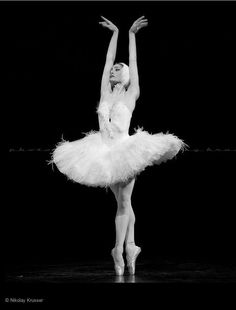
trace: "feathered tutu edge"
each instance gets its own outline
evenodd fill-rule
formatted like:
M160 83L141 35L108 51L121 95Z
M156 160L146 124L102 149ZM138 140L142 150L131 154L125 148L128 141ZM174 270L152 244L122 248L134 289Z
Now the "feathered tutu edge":
M62 135L61 140L51 152L51 159L47 162L53 166L54 163L62 174L63 173L70 181L88 186L106 188L113 184L120 182L125 183L140 174L147 166L151 166L155 164L159 164L175 157L179 151L185 151L190 147L176 136L168 131L165 133L161 132L156 134L152 134L138 127L133 135L128 136L123 142L117 143L114 147L110 148L104 143L101 137L101 132L92 130L84 134L84 138L70 142L65 140Z

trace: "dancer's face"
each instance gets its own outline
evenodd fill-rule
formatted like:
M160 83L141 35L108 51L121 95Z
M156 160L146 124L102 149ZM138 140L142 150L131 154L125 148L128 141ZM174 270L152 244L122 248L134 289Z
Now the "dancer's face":
M111 68L110 75L110 81L113 82L121 82L122 80L122 67L124 67L120 64L116 64Z

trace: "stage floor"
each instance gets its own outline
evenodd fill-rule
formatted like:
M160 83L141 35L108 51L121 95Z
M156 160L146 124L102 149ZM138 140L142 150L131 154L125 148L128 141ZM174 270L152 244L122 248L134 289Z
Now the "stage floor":
M160 259L152 260L148 260L144 261L140 259L136 266L136 275L130 276L126 268L124 276L115 276L112 260L90 261L73 262L49 264L44 263L40 264L25 264L8 268L5 277L6 282L13 283L236 283L236 266L231 262L206 262L193 260Z

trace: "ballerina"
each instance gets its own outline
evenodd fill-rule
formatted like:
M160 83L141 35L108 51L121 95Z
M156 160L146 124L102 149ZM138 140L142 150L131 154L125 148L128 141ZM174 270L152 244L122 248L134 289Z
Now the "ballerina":
M113 32L108 48L101 83L101 94L97 111L99 123L99 131L92 131L88 133L81 139L71 142L63 140L58 143L52 154L51 163L55 163L61 173L65 174L70 180L89 186L108 188L113 192L117 205L117 212L115 218L116 239L114 247L111 252L113 258L116 275L123 275L125 267L123 252L125 244L126 260L129 273L134 275L136 260L141 251L140 247L136 245L134 236L135 216L131 202L131 198L136 176L148 166L158 164L174 157L179 151L184 149L186 145L183 141L174 135L161 133L151 134L141 128L137 129L134 135L129 135L130 122L140 92L136 50L136 35L139 30L148 25L148 20L143 16L135 21L129 30L129 66L122 62L114 64L116 53L119 30L113 23L104 17L99 24Z

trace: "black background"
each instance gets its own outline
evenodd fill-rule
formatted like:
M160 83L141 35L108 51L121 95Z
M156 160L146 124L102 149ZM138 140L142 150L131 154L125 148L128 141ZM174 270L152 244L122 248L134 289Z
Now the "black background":
M137 33L137 50L141 92L132 120L130 134L136 126L142 126L151 133L168 131L182 138L189 146L189 151L179 154L177 158L162 165L148 168L137 178L131 202L136 214L136 243L143 248L143 258L164 256L175 257L201 257L214 260L234 260L235 226L234 209L235 191L232 179L235 175L235 116L232 109L235 104L235 92L233 80L235 75L235 2L139 2L19 2L1 3L1 10L5 18L5 29L9 41L7 45L7 80L9 84L7 138L9 145L8 180L8 195L3 207L6 211L5 224L6 247L5 254L9 264L17 263L79 261L83 259L110 259L110 251L114 245L115 235L114 221L116 210L116 204L111 192L96 188L91 188L68 181L55 167L53 171L46 161L50 159L49 149L53 149L63 134L64 139L71 141L84 137L82 133L99 129L95 110L99 100L101 76L111 32L98 24L101 14L114 22L120 30L116 60L128 63L128 30L134 20L143 15L149 19L149 26ZM230 151L195 151L210 149L232 150Z

